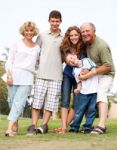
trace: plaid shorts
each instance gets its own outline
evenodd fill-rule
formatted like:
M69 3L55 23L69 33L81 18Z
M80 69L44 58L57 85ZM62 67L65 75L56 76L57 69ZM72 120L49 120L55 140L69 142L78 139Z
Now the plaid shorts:
M32 107L36 109L42 109L44 107L45 110L50 110L48 111L56 112L58 111L59 97L61 93L61 85L62 81L57 81L51 80L41 79L37 78L35 83L34 92L34 97Z

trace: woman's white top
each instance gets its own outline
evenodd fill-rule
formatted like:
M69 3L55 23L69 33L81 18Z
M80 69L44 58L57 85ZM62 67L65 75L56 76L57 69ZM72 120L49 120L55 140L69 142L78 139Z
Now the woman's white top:
M8 70L8 69L12 72L13 80L13 84L16 85L31 85L33 84L33 80L34 76L36 63L39 58L39 55L40 49L39 45L37 45L33 47L27 47L21 39L20 41L19 41L12 46L9 51L9 55L6 65L6 70Z

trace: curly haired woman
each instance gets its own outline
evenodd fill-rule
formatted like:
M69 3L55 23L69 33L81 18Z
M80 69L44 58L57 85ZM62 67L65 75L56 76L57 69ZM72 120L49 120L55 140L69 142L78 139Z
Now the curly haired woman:
M82 39L80 29L76 26L72 26L67 29L67 30L61 44L61 51L63 59L65 62L65 64L63 72L62 92L61 103L61 115L62 127L55 129L55 132L62 134L66 133L67 129L67 127L72 120L75 114L75 110L76 102L78 98L78 94L75 94L73 91L73 102L72 107L69 112L70 101L72 89L76 89L77 85L76 81L72 73L73 72L74 60L69 64L72 64L73 62L73 66L67 65L70 63L66 62L66 56L68 57L67 55L71 54L71 56L77 56L78 59L81 59L85 57L86 53L85 52L85 48Z

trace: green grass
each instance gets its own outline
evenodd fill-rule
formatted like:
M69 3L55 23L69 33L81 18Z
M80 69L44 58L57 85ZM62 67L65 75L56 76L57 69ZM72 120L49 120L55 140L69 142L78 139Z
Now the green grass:
M30 125L31 121L31 119L25 118L21 118L19 122L19 126L20 126L18 135L14 137L5 137L4 134L7 127L7 123L8 123L6 116L0 116L0 150L38 150L36 149L43 150L71 150L69 149L74 150L117 150L117 119L108 119L107 122L107 126L108 130L106 134L93 136L88 134L83 134L79 133L77 134L71 133L67 133L64 135L59 135L55 133L53 133L53 128L59 127L60 125L60 119L54 120L50 120L49 125L49 133L48 133L44 135L38 134L39 135L28 136L26 135L27 131L26 130L29 125ZM96 119L94 123L95 127L97 125L98 119ZM40 125L42 120L40 120L39 123Z

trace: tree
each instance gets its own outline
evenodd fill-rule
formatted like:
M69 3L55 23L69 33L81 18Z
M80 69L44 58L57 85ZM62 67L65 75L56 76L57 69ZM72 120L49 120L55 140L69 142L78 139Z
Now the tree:
M8 114L9 110L7 99L8 94L7 90L7 86L5 82L0 78L0 113L3 114ZM4 64L4 62L0 62L0 77L5 73Z

